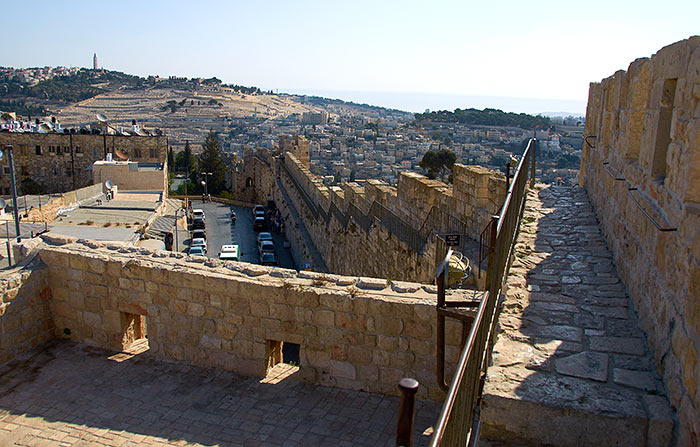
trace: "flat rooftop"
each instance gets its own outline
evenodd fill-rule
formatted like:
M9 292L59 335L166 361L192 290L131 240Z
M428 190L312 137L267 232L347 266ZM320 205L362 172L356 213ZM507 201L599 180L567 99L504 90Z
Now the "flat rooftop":
M202 368L182 363L159 360L150 355L144 340L133 345L128 352L115 352L63 340L55 340L0 367L0 445L93 446L124 446L128 445L177 446L394 446L399 397L304 384L295 380L295 368L285 364L277 365L266 378L244 377L224 370ZM440 409L440 403L418 400L415 405L414 446L426 446Z

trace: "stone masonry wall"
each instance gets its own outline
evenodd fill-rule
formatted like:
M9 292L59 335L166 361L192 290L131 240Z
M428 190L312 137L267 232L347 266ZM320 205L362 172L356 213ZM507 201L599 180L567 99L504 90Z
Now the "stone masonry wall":
M126 154L132 161L147 162L164 162L167 154L167 136L151 136L91 135L52 133L7 133L0 133L0 147L12 144L16 173L16 177L19 194L23 194L21 187L21 179L30 178L42 185L44 193L64 192L87 186L92 184L92 172L88 169L94 161L105 159L105 154L114 149ZM9 195L10 175L3 172L0 175L0 193ZM1 166L7 166L7 158L3 158Z
M121 245L88 242L42 248L40 255L45 265L54 308L55 335L119 350L132 341L134 332L144 315L151 352L158 356L208 367L218 367L248 375L264 376L277 341L300 344L300 379L310 383L391 394L397 394L397 381L403 377L415 377L421 384L418 397L440 400L445 396L435 382L436 317L433 287L414 283L388 283L383 279L346 277L265 267L242 263L186 258L181 254L149 251ZM459 353L461 326L450 321L447 330L449 369L453 368Z
M355 275L388 278L395 280L429 283L433 280L436 263L436 238L432 235L421 253L415 252L403 242L380 225L374 224L368 233L351 221L346 229L335 217L328 224L322 219L314 217L288 176L282 173L281 181L294 206L299 212L300 219L313 239L315 247L322 256L328 271L345 275ZM318 197L323 197L328 204L338 194L323 186L322 189L316 189ZM313 188L314 180L302 175L301 180L307 179L306 188ZM369 207L360 203L357 198L358 207L365 212L369 211ZM294 163L299 163L291 157L287 157Z
M54 337L54 330L50 307L51 295L47 280L46 267L39 262L34 262L22 268L18 268L4 273L0 279L0 364L7 362L22 353Z
M678 410L680 426L679 445L696 445L700 440L700 278L700 37L696 36L663 48L650 58L639 59L631 63L627 71L620 71L598 83L591 84L586 119L586 132L588 144L584 145L580 179L594 204L609 246L614 253L617 269L634 301L642 329L646 332L671 402Z
M446 215L465 223L466 236L476 240L492 214L497 213L505 197L505 180L491 171L475 166L455 165L455 179L454 188L412 172L400 172L398 188L393 188L379 181L367 181L363 187L353 182L344 184L340 187L328 188L313 176L293 155L286 153L280 161L313 203L328 212L332 203L345 213L352 204L366 215L375 201L392 212L416 231L432 228L452 229L451 224L441 221ZM422 251L418 253L380 225L373 225L368 234L351 224L347 229L334 217L328 225L321 219L316 218L292 183L282 174L281 179L300 214L329 270L343 274L354 274L423 282L432 282L436 262L437 242L435 236L430 236ZM464 253L469 256L474 253Z

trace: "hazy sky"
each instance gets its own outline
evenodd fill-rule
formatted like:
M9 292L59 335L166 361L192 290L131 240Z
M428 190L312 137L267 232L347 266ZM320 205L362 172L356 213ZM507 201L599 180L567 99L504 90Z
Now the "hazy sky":
M560 1L447 1L435 0L269 1L261 0L209 2L186 1L110 1L30 2L3 0L3 43L0 52L0 65L18 67L45 66L92 66L92 55L96 51L101 67L141 75L217 76L225 82L278 90L401 92L586 100L589 82L602 80L638 57L647 57L667 45L700 32L700 1Z

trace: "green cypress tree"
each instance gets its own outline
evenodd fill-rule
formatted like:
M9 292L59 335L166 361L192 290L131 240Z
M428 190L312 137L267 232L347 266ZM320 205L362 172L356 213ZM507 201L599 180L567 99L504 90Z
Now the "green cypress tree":
M226 166L222 151L216 133L211 129L205 140L202 153L199 156L197 162L197 173L199 176L199 181L207 181L207 189L209 194L216 195L225 190L225 180ZM202 173L212 173L207 176Z

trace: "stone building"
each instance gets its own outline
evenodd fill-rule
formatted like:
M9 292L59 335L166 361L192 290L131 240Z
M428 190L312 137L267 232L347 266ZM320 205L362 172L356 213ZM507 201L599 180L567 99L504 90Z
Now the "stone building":
M646 332L658 371L662 377L671 403L678 411L680 445L697 445L700 440L700 278L700 37L696 36L663 48L650 58L641 58L631 63L627 71L620 71L590 87L580 179L594 205L608 244L614 254L616 267L634 302L641 328Z
M95 161L104 160L110 153L115 154L115 159L127 157L130 161L163 163L167 157L167 136L130 136L101 134L39 133L22 133L2 132L0 136L0 148L12 144L18 193L22 194L22 184L31 180L39 185L41 192L46 193L64 192L81 188L92 184L91 166ZM7 195L11 194L10 185L10 170L7 157L3 157L0 170L0 194Z

